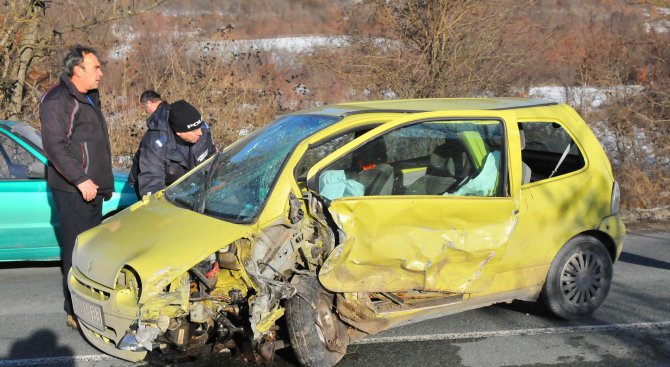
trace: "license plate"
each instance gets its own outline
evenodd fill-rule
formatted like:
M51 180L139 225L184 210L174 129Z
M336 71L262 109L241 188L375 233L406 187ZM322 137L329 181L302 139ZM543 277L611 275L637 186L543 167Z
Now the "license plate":
M77 295L73 293L71 293L72 302L74 311L77 317L86 323L101 331L105 330L104 320L102 311L102 307L96 304L92 303Z

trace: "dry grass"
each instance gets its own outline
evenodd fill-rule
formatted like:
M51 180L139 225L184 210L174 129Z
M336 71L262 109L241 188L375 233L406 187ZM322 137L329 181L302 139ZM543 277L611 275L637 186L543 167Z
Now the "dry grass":
M133 70L124 70L129 64L123 63L109 65L108 75L127 75L132 80L127 88L115 91L115 87L105 90L106 111L114 111L107 114L114 155L126 156L135 152L146 129L145 122L147 116L139 104L139 95L146 89L153 89L162 94L164 100L171 102L182 99L186 100L196 107L211 127L215 144L220 147L230 144L245 134L269 122L276 116L287 111L287 104L301 109L306 103L304 97L298 98L281 78L281 72L260 53L243 55L227 60L217 57L188 58L186 52L174 44L154 55L135 55L140 64Z
M555 2L407 0L363 0L346 9L321 0L305 8L299 17L310 18L298 24L319 24L315 32L347 30L352 38L351 47L338 47L307 54L296 65L280 65L272 54L250 50L219 56L185 46L188 42L206 40L220 41L242 36L251 38L291 29L282 18L267 16L278 12L275 8L292 9L290 5L261 2L243 3L257 12L257 24L242 26L238 32L228 28L230 18L218 19L216 12L208 13L197 22L190 22L188 17L174 17L153 13L138 17L130 43L135 51L122 60L108 59L104 65L105 76L101 87L104 112L108 120L114 156L125 157L134 153L145 130L145 115L138 102L139 96L145 89L156 89L168 102L184 99L196 106L210 125L217 145L228 145L243 135L269 122L277 115L323 103L393 97L457 97L502 95L544 84L608 86L639 84L644 87L644 94L607 105L595 121L602 121L617 135L618 153L624 160L615 173L622 189L622 206L629 208L646 208L669 203L670 151L670 70L667 66L670 59L669 34L644 32L643 4L627 4L622 0L595 2L585 5L575 0L566 1L573 6L558 6ZM39 97L48 85L56 81L63 50L73 42L93 44L103 55L118 46L119 39L105 24L43 41L32 64L22 114L17 117L39 126L37 114ZM48 12L47 19L68 23L53 12ZM170 36L174 29L191 34L182 38ZM314 14L329 3L327 16ZM9 117L4 104L0 102L0 115ZM222 3L205 1L207 7L222 7ZM648 148L656 153L656 161L648 159ZM2 79L0 97L8 84ZM274 8L258 13L261 5ZM660 21L668 15L652 13ZM339 19L339 27L327 22ZM9 18L0 13L0 22ZM346 25L340 25L342 19L349 19ZM514 11L522 5L525 11ZM71 7L68 2L58 6Z
M622 201L622 207L627 209L636 208L641 208L646 209L670 205L670 178L667 171L663 172L662 168L655 168L647 171L638 165L626 163L616 169L615 173L621 189Z

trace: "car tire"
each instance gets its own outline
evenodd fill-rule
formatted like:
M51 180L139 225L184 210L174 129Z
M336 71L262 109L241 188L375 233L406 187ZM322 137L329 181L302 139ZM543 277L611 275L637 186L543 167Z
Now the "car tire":
M291 345L300 364L304 366L333 366L340 361L346 352L346 348L349 341L346 325L342 322L334 311L334 295L323 288L315 277L301 276L297 288L299 293L286 301L286 322Z
M612 279L612 262L610 254L602 243L595 238L588 236L579 236L568 241L555 257L549 269L547 277L539 299L549 312L560 318L568 320L575 320L589 317L602 303L608 294Z

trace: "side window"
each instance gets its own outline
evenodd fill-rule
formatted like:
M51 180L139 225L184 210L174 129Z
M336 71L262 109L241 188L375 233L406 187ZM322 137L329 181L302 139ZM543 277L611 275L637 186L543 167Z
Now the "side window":
M365 143L358 148L342 157L319 174L319 194L332 200L341 197L354 196L403 195L494 196L502 195L505 191L501 182L501 170L503 140L502 125L499 121L431 121L398 128Z
M530 178L529 182L535 182L562 175L579 170L584 167L585 161L582 153L577 145L568 133L560 124L553 122L528 122L524 123L519 123L519 127L525 139L525 147L522 145L522 160L525 166L527 166L530 172Z
M310 168L316 163L324 158L328 155L351 141L356 137L354 131L312 147L308 148L296 167L295 174L297 180L299 181L304 180Z
M379 125L369 126L351 131L327 141L318 144L307 149L307 150L297 165L296 164L295 175L297 181L304 181L309 170L312 166L333 152L360 136L368 132ZM340 164L345 164L345 162L340 162ZM352 164L349 161L347 165Z
M0 133L0 179L25 179L30 177L29 168L36 169L36 166L41 166L42 170L45 168L43 164L37 160L33 155L8 136L4 134Z

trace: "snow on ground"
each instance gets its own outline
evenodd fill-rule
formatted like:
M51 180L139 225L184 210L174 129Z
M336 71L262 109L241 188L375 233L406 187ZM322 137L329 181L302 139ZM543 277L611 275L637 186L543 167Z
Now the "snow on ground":
M345 46L348 42L347 37L341 36L313 35L311 36L295 36L241 40L211 41L199 41L186 43L185 48L185 52L207 55L215 55L224 59L231 59L237 56L259 52L268 52L275 63L279 65L291 65L297 62L300 55L312 53L317 49L322 47L333 48L337 48Z
M655 10L655 15L645 9L644 14L648 19L644 24L645 30L648 34L650 32L661 33L665 33L670 31L670 8L657 7L653 10Z
M531 87L528 92L529 96L566 104L583 111L594 111L604 106L609 99L616 98L623 98L640 92L643 87L638 85L628 85L605 88L587 87L573 87L547 86ZM647 164L670 168L670 157L656 154L650 142L655 132L636 127L633 128L634 140L619 141L616 132L611 129L606 121L587 121L610 158L612 165L616 167L621 164L622 158L617 143L621 145L621 150L628 152L635 152L643 157Z
M346 45L347 41L346 37L340 36L334 36L314 35L312 36L296 36L256 39L221 41L200 41L191 43L189 46L195 48L194 51L201 51L204 53L215 53L221 56L227 56L231 53L241 53L253 51L269 52L282 51L286 51L298 54L312 52L319 47L341 47Z
M594 109L602 107L608 98L619 98L638 93L642 90L642 86L636 85L630 85L626 86L619 86L606 88L602 88L583 86L566 87L560 86L548 86L530 87L529 96L549 100L554 102L565 103L581 109Z

